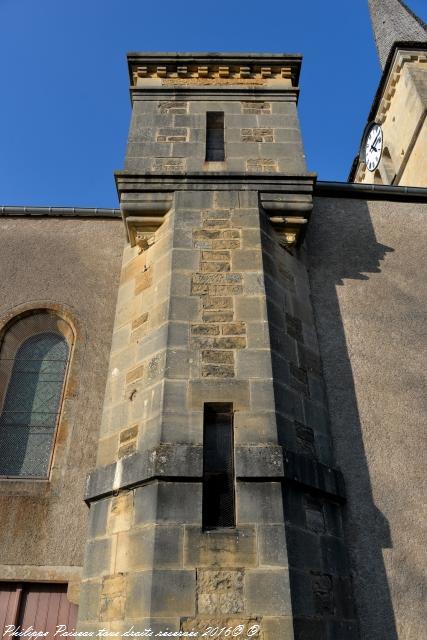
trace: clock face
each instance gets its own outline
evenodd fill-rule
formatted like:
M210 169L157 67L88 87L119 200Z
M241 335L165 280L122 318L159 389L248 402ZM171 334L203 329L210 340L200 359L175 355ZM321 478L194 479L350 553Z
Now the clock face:
M381 127L377 124L373 124L370 128L367 135L365 145L365 162L369 171L373 172L378 167L381 157L383 142L383 136Z

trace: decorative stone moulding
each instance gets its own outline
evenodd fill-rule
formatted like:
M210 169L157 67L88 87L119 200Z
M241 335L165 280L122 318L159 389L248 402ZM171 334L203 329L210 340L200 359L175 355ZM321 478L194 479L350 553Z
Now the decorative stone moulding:
M387 82L377 112L377 122L382 125L385 121L390 107L392 97L393 97L396 91L397 85L402 75L403 66L407 63L417 63L421 65L427 65L427 52L407 51L403 51L397 50L395 56L394 62L391 67Z
M132 72L133 86L138 86L139 79L148 78L185 79L189 80L206 79L212 80L225 78L239 80L244 79L261 81L265 79L283 79L292 80L292 68L279 66L277 67L243 66L238 67L214 65L193 67L181 66L144 66L133 67Z
M121 203L121 211L126 230L127 238L132 247L137 246L143 251L149 248L154 241L154 233L163 223L166 215L172 207L174 197L174 193L168 192L153 193L147 192L143 192L136 194L124 194Z
M256 54L202 54L198 57L183 54L175 55L168 55L136 53L128 55L130 81L134 89L155 83L184 85L247 84L264 85L277 83L291 87L297 87L298 83L301 63L301 55L279 54L264 55Z
M312 197L311 193L264 193L260 192L260 204L267 215L270 222L280 237L281 244L286 247L290 247L299 246L303 240L305 232L313 206Z

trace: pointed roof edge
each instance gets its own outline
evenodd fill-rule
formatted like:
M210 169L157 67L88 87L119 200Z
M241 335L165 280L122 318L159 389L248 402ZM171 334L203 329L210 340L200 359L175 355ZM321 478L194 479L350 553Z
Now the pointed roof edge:
M425 29L427 34L427 24L409 7L406 4L403 0L398 0L400 3L415 20Z
M414 12L403 0L368 0L370 20L380 65L384 69L389 55L395 42L427 42L427 24L418 16Z

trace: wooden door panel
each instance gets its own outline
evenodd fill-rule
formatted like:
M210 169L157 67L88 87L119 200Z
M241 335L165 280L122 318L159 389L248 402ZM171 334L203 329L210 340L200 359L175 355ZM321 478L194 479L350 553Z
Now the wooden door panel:
M6 625L16 625L20 600L22 591L20 583L0 583L0 637L6 640L10 638L9 634L3 636Z
M74 630L76 624L78 607L67 600L67 584L29 583L22 585L11 583L0 583L0 639L4 631L4 627L8 624L20 625L23 630L31 626L37 631L48 632L47 640L53 637L58 625L66 625L68 631Z

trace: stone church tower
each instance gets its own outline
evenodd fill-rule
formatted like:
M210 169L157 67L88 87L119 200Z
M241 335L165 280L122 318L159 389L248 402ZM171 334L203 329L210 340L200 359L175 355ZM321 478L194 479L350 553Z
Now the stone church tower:
M368 122L361 143L361 153L355 162L349 178L353 182L426 187L427 181L427 25L400 0L369 0L369 5L374 35L383 75L368 118ZM367 149L369 134L374 123L380 126L382 139L381 157L378 164L366 162L366 153L372 150L372 138Z
M100 621L113 630L139 629L206 630L209 626L234 629L240 625L264 640L293 639L293 626L303 634L328 629L349 639L357 637L350 576L342 534L340 505L345 493L340 473L333 466L327 411L304 252L299 249L312 208L313 174L307 174L296 107L301 59L296 55L226 54L134 54L128 55L133 107L125 169L115 175L128 239L123 261L98 452L98 467L89 478L86 500L90 507L90 533L83 576L79 618L81 629L99 628Z
M263 640L420 640L424 637L425 475L424 336L427 191L426 155L427 53L425 26L398 0L369 0L383 75L349 183L320 182L306 167L297 112L301 56L289 54L131 53L128 58L132 112L124 169L115 174L121 210L0 206L0 635L10 639L8 624L31 628L55 638L57 623L94 637L236 637Z

